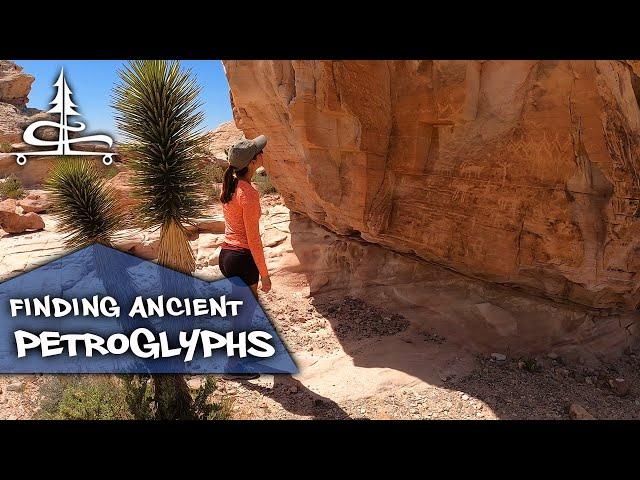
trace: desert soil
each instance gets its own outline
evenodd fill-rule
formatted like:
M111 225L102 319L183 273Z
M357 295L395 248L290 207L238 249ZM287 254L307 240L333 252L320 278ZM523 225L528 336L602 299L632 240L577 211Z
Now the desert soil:
M282 238L266 249L274 289L266 294L260 292L260 301L298 365L300 373L294 376L266 375L251 381L219 381L215 397L227 397L233 401L233 418L243 419L569 419L570 406L577 404L597 419L640 419L640 355L630 351L613 363L596 367L569 365L554 355L531 359L506 358L476 354L432 332L426 333L413 327L412 319L367 304L356 298L339 298L332 294L310 296L307 276L295 270L296 258L288 238ZM28 234L0 236L0 281L60 254L62 246L52 218L44 214L46 231ZM35 417L41 405L41 387L51 379L46 375L1 375L0 380L0 419L29 419ZM263 210L283 209L276 195L264 199ZM217 267L207 266L195 272L198 276L213 278L219 274ZM264 220L266 228L272 218L267 213Z

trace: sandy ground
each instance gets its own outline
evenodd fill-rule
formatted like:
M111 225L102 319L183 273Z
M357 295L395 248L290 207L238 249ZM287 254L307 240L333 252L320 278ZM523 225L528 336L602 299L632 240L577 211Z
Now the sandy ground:
M290 266L296 263L295 251L279 245L268 255L274 289L267 294L261 293L260 300L299 367L300 373L294 376L266 375L251 381L220 381L216 396L233 399L233 418L247 419L569 419L569 405L579 404L593 417L603 419L640 419L640 356L630 351L614 363L593 368L580 365L566 365L560 357L526 359L480 356L432 332L426 333L413 328L412 320L351 298L339 298L329 295L310 296L307 278ZM49 231L23 235L1 236L0 249L4 255L0 269L0 279L15 275L19 270L50 258L60 247L58 235L48 227ZM45 375L2 376L0 380L0 419L29 419L36 415L41 400L40 387L50 379ZM215 269L208 267L195 274L203 277L215 276ZM266 209L277 204L277 198L264 199ZM30 254L30 245L40 245L44 250Z
M637 393L640 389L639 358L634 354L626 355L613 364L594 368L564 364L562 358L542 358L528 362L517 359L496 360L491 357L477 356L433 333L428 335L415 332L408 321L354 299L306 298L304 279L291 277L274 282L274 291L264 295L262 301L302 371L296 376L264 376L255 381L222 382L222 391L234 397L234 413L237 418L308 419L364 418L373 419L568 419L570 404L579 404L597 419L640 419L640 400ZM622 378L628 391L623 397L616 394L609 382Z

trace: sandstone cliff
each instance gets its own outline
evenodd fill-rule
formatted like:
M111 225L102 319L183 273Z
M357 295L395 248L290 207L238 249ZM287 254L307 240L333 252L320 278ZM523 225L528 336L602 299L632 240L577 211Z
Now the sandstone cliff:
M233 121L229 121L221 124L214 130L213 130L206 134L207 140L206 145L211 161L225 167L228 165L227 160L227 149L244 137L243 132L237 128Z
M270 139L264 160L270 178L290 208L341 234L354 236L445 267L471 277L513 287L541 296L610 311L631 311L640 303L640 222L637 217L640 188L640 62L636 61L224 61L237 126L249 137L265 133Z
M28 169L16 164L15 157L7 154L12 151L19 151L24 148L22 141L22 135L26 127L35 121L47 119L55 120L54 116L33 108L27 108L28 98L34 77L23 72L22 68L11 61L5 60L0 60L0 176L11 174L17 175L24 184L29 186L39 184L50 166L52 161L48 158L33 158ZM41 129L41 138L50 139L57 139L57 132L49 127Z
M0 60L0 102L11 104L19 108L25 108L28 102L28 96L31 86L35 79L34 77L23 72L21 67L10 61Z
M22 134L27 125L37 120L48 119L53 119L54 117L39 110L26 107L34 77L23 72L22 68L13 62L6 60L0 60L0 143L9 145L22 143ZM56 132L49 129L44 129L45 139L47 135L55 137Z

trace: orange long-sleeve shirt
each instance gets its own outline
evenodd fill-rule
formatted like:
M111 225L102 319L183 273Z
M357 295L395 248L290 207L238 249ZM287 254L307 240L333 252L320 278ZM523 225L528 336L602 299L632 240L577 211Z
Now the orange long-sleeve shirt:
M223 205L223 211L225 222L225 236L224 241L229 247L249 248L262 278L268 275L259 228L259 221L261 214L258 191L248 182L244 180L239 180L234 194L231 200Z

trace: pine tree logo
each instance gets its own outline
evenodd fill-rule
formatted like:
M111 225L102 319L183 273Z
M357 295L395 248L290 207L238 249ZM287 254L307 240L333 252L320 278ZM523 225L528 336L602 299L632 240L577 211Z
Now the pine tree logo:
M67 83L64 72L62 68L60 74L53 86L57 88L55 98L50 102L53 107L46 113L59 114L59 123L47 120L38 121L33 123L26 128L23 135L23 140L27 145L42 147L55 147L55 149L45 151L25 152L14 153L18 165L25 165L29 156L55 156L68 155L91 156L102 156L104 165L111 165L115 153L108 153L79 150L73 150L72 144L85 142L104 143L109 147L113 146L113 141L111 137L101 134L81 137L69 138L69 132L81 132L87 127L83 122L75 121L70 126L68 118L81 115L74 109L78 107L72 100L72 92ZM41 127L52 127L58 129L58 141L40 139L34 134Z

